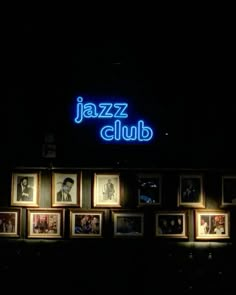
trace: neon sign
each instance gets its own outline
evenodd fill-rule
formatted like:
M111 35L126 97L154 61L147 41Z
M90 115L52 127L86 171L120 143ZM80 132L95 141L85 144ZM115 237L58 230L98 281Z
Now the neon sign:
M151 127L145 125L145 123L143 120L139 120L136 125L131 125L133 126L123 124L123 120L128 118L128 112L127 114L128 104L126 103L108 103L102 102L97 104L89 102L84 104L83 97L79 96L77 99L75 123L79 124L83 122L84 119L107 119L112 120L113 124L102 127L100 131L100 135L103 140L108 142L115 141L137 141L141 142L150 141L153 137L153 131Z

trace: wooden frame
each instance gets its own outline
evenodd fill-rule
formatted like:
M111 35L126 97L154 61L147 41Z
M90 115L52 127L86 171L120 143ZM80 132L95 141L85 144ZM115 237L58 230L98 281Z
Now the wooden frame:
M27 237L30 238L50 238L61 239L64 235L64 223L65 209L59 208L37 208L39 209L33 208L35 209L28 208L27 211Z
M228 211L220 210L204 210L196 209L195 212L195 238L198 239L210 240L213 239L229 239L230 237L230 214Z
M82 172L76 173L52 172L52 207L71 207L73 206L82 207Z
M144 235L144 213L142 212L126 211L112 211L113 234L113 237L143 237Z
M96 210L90 209L91 210L74 209L70 209L70 238L81 238L79 237L85 238L89 237L88 238L92 237L93 238L102 237L103 233L103 227L104 211L100 210Z
M137 174L138 194L138 206L161 205L161 177L159 174L153 173L139 173Z
M221 187L222 189L221 194L221 207L234 206L236 206L236 176L222 176L222 180Z
M93 206L96 207L121 207L120 203L121 201L121 191L120 178L120 174L118 173L112 173L106 174L94 173L93 197ZM109 185L112 188L108 188Z
M187 216L187 212L185 211L164 211L160 212L156 212L155 215L155 237L174 238L187 239L188 237L188 229Z
M1 208L0 211L0 238L11 237L15 238L19 238L21 233L21 225L22 209L20 208L16 208L10 207L12 208Z
M203 189L203 179L202 175L180 175L179 179L178 200L177 199L178 206L180 206L192 208L205 208L205 197Z
M11 193L11 206L32 207L38 207L39 205L39 189L40 185L39 178L39 173L29 172L19 172L21 173L14 172L13 174L12 172Z

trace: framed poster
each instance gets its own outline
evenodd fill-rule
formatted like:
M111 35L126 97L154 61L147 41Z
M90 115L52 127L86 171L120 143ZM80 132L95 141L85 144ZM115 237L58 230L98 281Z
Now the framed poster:
M93 197L93 206L96 207L121 207L120 202L121 197L120 194L121 189L120 188L120 176L118 173L108 174L101 174L95 173L94 176Z
M82 176L82 172L78 173L59 173L53 172L52 175L52 207L70 207L74 206L81 207L82 205L82 181L81 183Z
M16 208L10 207L12 208L1 208L0 211L0 238L5 237L9 237L18 238L20 237L21 227L21 221L22 209L20 208Z
M137 173L138 193L138 206L151 205L161 205L161 177L159 174L147 173L139 173L138 175Z
M39 174L37 173L33 173L24 172L20 173L13 173L12 175L11 192L11 204L12 206L33 207L38 207L39 205Z
M144 213L142 212L120 211L122 212L113 211L112 213L113 227L113 236L116 237L143 237L144 235Z
M64 210L66 209L58 208L37 208L39 209L33 208L28 208L27 211L27 237L30 238L54 238L59 239L63 237L64 235L64 217L65 213Z
M187 239L188 237L187 215L188 214L184 211L168 211L164 212L157 212L155 215L155 237L176 238Z
M198 239L208 239L206 240L215 239L229 239L230 237L229 220L230 222L230 214L228 211L218 210L202 210L198 209L200 210L195 210L195 238Z
M89 209L91 210L74 209L70 209L70 238L91 237L93 238L102 237L103 231L103 222L104 212L105 211Z
M236 176L222 176L222 186L221 203L221 207L232 206L236 206Z
M179 180L178 201L178 206L190 207L195 208L205 208L205 198L203 190L203 179L201 175L180 175Z

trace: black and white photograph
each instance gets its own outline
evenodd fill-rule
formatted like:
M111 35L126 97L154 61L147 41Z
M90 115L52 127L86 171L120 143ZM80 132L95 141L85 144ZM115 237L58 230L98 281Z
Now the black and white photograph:
M118 173L110 174L106 174L94 173L94 177L93 196L93 206L96 207L120 207L121 205L121 191L120 174Z
M39 173L32 173L24 172L20 173L14 172L13 174L12 172L11 193L11 204L12 206L33 207L38 207L39 205L40 190Z
M74 206L81 207L82 205L82 194L81 179L82 175L81 172L77 173L67 173L53 172L52 175L52 206L55 207L67 207Z

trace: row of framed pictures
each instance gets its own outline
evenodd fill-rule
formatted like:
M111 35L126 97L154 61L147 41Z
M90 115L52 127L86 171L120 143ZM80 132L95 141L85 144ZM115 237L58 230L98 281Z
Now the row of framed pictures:
M78 173L60 173L52 172L52 184L51 189L52 207L82 207L82 172ZM98 207L102 208L111 207L121 207L121 197L123 193L123 187L121 184L120 173L94 173L93 188L93 207ZM40 180L39 173L26 173L12 173L11 201L11 206L34 207L39 207L40 187ZM205 196L203 188L203 175L179 175L178 199L177 197L178 206L193 208L205 208ZM149 206L157 205L161 205L162 199L162 175L154 173L137 173L137 187L138 205L141 206L145 205ZM236 206L236 176L222 176L222 190L221 207L232 206Z
M65 223L65 208L27 208L27 238L53 238L60 239L64 237ZM204 240L208 239L230 239L230 212L223 210L195 209L195 238ZM69 238L103 237L105 216L105 209L95 209L85 210L77 208L67 208L69 211ZM184 211L159 211L154 213L155 219L155 237L184 239L188 239L189 235L188 218L189 220L188 210ZM133 210L110 210L114 237L143 237L145 225L144 221L146 213ZM22 208L14 207L0 209L0 237L20 237L21 231Z

